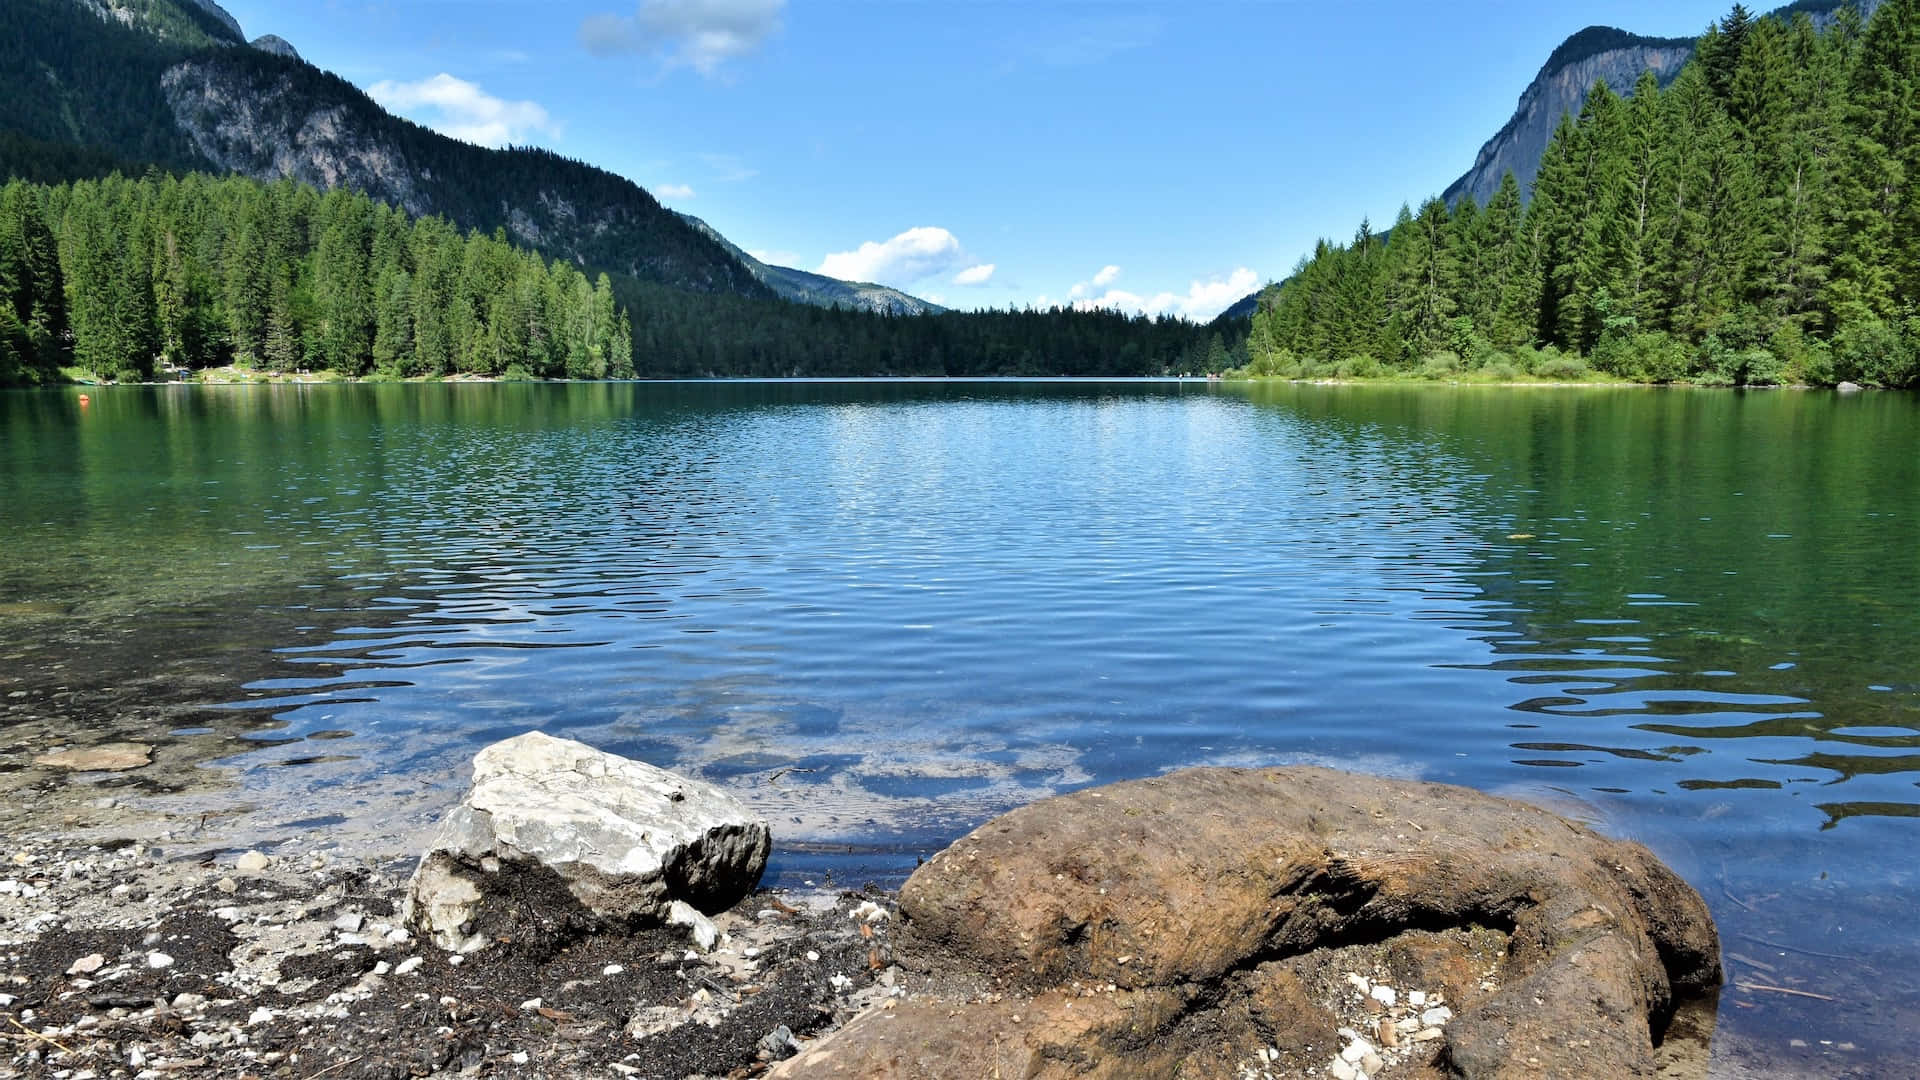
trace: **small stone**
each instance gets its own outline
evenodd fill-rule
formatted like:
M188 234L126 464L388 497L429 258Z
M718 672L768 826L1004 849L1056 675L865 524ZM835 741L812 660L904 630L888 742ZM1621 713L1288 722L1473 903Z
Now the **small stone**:
M145 962L149 968L155 970L161 970L171 967L175 962L173 957L163 952L156 951L148 954Z
M70 976L91 974L99 970L106 963L103 954L95 953L76 959L67 970L66 974Z
M332 924L335 929L350 934L356 934L360 932L364 923L364 917L358 913L347 913L336 918Z
M1382 1019L1376 1027L1377 1042L1382 1046L1389 1048L1398 1047L1400 1040L1394 1022Z
M535 997L522 1002L519 1007L521 1011L532 1012L536 1011L543 1006L543 999L539 997Z
M805 953L805 959L810 962L818 962L820 959L820 954L816 951L810 950Z
M464 955L457 953L448 956L447 961L450 966L459 966L465 959Z
M1443 1007L1436 1007L1423 1012L1420 1018L1423 1024L1428 1027L1442 1027L1454 1017L1450 1009Z
M1359 1063L1361 1071L1370 1076L1378 1074L1384 1067L1384 1060L1376 1053L1367 1053Z
M152 746L136 743L111 743L90 747L64 750L35 757L34 765L78 771L125 771L143 768L151 763Z
M1366 978L1356 973L1347 973L1345 977L1348 984L1361 994L1367 994L1370 989L1370 983Z
M1392 987L1384 985L1375 985L1370 992L1370 998L1391 1009L1396 1003L1397 997L1396 991Z
M1442 1029L1435 1027L1429 1027L1419 1031L1412 1036L1414 1042L1426 1042L1436 1040L1445 1036Z
M215 889L224 894L232 894L237 893L239 887L237 881L230 877L224 877L215 883Z
M384 960L376 962L371 973L376 976L386 976L392 972L392 966Z
M254 1009L248 1018L247 1026L255 1026L270 1023L275 1019L276 1014L272 1009L262 1006Z
M1373 1047L1363 1039L1355 1039L1345 1048L1341 1051L1340 1056L1343 1060L1351 1064L1358 1064L1364 1057L1373 1052Z
M711 953L720 935L717 926L702 913L684 901L676 900L669 904L667 922L671 925L684 926L689 929L696 945L703 951Z
M265 854L257 851L248 851L240 856L236 861L236 868L242 872L255 873L267 869L271 861Z
M1413 990L1408 992L1407 999L1409 1004L1416 1008L1423 1008L1426 1006L1427 996L1423 991L1417 990Z
M623 965L617 964L608 964L603 969L603 976L611 977L619 975L623 973L625 969Z
M1329 1064L1329 1072L1338 1080L1357 1080L1359 1073L1355 1066L1340 1058L1336 1058Z
M419 969L424 963L424 959L418 956L405 959L392 970L394 975L407 975Z
M175 996L169 1005L174 1011L181 1012L190 1011L199 1008L207 1003L207 999L202 995L187 992Z
M516 1065L526 1065L530 1060L529 1054L525 1051L515 1051L510 1057L510 1061Z
M870 922L882 921L890 916L886 909L871 901L863 901L851 914L851 918L861 921Z

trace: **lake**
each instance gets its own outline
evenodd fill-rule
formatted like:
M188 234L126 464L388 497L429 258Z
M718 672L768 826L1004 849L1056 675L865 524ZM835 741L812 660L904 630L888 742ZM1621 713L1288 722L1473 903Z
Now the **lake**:
M727 784L775 822L774 881L899 882L916 861L993 814L1045 794L1193 765L1307 762L1455 783L1539 801L1651 846L1699 889L1719 918L1732 982L1721 1000L1721 1055L1814 1074L1885 1074L1920 1056L1920 859L1920 400L1905 395L1667 390L1033 382L772 383L88 388L0 393L0 696L0 778L27 785L26 757L79 728L158 742L161 765L107 784L281 838L312 829L418 829L458 796L463 762L482 744L535 726Z

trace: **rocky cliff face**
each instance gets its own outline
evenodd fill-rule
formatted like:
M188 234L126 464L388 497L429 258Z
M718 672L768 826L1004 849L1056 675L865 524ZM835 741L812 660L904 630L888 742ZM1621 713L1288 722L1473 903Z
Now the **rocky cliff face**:
M343 103L316 103L289 73L236 85L216 59L188 61L166 71L161 87L178 125L202 156L218 170L265 180L288 178L326 190L346 186L400 206L416 216L433 212L432 204L416 183L416 170L399 149L354 128Z
M1673 41L1635 37L1614 30L1619 44L1566 59L1558 52L1522 95L1514 116L1479 152L1471 169L1443 193L1450 205L1467 195L1484 204L1498 189L1505 173L1514 172L1524 192L1529 192L1552 136L1564 113L1578 114L1595 84L1603 79L1616 93L1626 94L1645 71L1653 71L1663 84L1672 80L1694 53L1692 40ZM1609 33L1605 28L1592 28L1582 34Z

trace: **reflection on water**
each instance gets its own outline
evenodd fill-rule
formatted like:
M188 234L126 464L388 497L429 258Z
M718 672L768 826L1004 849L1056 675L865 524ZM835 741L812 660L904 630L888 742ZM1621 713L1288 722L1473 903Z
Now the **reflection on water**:
M1005 383L145 388L0 397L0 543L24 557L0 563L0 653L32 690L110 664L139 702L184 685L149 735L230 753L240 791L276 808L285 827L324 828L376 791L405 786L429 809L452 796L461 763L483 742L538 726L726 782L776 820L783 873L895 875L975 821L1036 795L1193 764L1304 760L1469 784L1546 801L1651 844L1700 888L1723 921L1734 979L1720 1028L1830 1072L1920 1049L1913 992L1873 981L1920 959L1908 849L1920 811L1920 613L1920 407L1894 395Z

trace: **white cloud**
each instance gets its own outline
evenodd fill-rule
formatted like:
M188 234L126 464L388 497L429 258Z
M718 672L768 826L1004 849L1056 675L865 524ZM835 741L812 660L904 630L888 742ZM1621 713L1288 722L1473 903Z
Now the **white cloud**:
M927 226L910 229L883 243L865 242L855 251L828 254L816 273L849 281L877 283L903 287L928 278L962 269L972 262L956 237L944 228Z
M785 0L641 0L633 16L603 13L590 16L580 25L579 38L589 53L604 57L632 53L656 55L667 67L690 67L707 77L715 76L724 64L755 52L763 42L781 29Z
M717 153L703 153L696 156L712 171L717 183L737 183L749 180L759 175L759 170L746 164L738 155Z
M755 259L766 265L789 267L799 266L806 261L804 256L796 252L777 250L755 249L748 249L748 254Z
M954 284L962 286L979 286L987 284L993 276L997 265L989 263L974 266L959 272L953 279Z
M1114 310L1132 314L1172 315L1198 322L1210 321L1233 304L1259 288L1262 279L1250 268L1238 268L1225 277L1191 281L1185 295L1166 291L1147 296L1125 290L1108 288L1121 275L1118 266L1106 266L1089 282L1076 283L1069 291L1069 300L1076 309L1084 311ZM1043 295L1034 304L1045 309L1055 302ZM1107 288L1103 294L1093 295L1096 288Z
M653 194L660 199L690 200L696 197L695 189L689 185L681 184L660 184L653 189Z
M386 80L368 87L367 94L388 110L413 117L432 129L450 137L483 146L494 147L527 143L539 135L558 136L559 130L546 109L533 101L506 101L486 93L479 85L443 73L410 84Z

